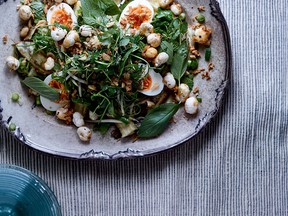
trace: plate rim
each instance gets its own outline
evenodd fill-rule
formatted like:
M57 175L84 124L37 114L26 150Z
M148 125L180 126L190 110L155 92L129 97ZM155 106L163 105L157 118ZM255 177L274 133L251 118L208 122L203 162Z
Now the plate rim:
M221 26L224 40L225 54L225 59L226 61L224 78L221 83L219 87L215 90L217 94L215 98L215 109L205 114L205 116L199 120L194 132L184 139L172 144L172 145L155 148L142 151L129 148L128 149L111 154L101 151L96 151L92 148L90 151L77 154L73 153L68 153L51 150L37 146L37 148L30 142L26 139L24 135L18 126L14 132L9 131L8 126L13 116L11 116L5 121L2 114L4 109L1 106L1 98L0 101L0 130L4 131L4 136L8 135L13 137L22 144L37 152L38 152L56 157L79 160L93 160L97 159L102 160L109 160L128 159L151 156L165 151L170 150L180 145L185 143L193 138L203 130L215 117L219 112L220 107L223 103L224 97L227 92L230 80L230 75L232 68L232 57L231 42L229 30L226 20L220 8L219 2L216 0L210 0L209 5L211 9L211 15L214 16Z

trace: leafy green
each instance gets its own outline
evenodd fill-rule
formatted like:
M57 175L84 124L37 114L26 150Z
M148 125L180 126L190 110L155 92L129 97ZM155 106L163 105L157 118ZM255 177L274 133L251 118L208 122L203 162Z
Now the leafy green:
M150 111L144 119L139 127L138 136L142 138L150 138L155 137L161 134L164 130L168 124L170 120L178 110L180 106L179 104L166 103L159 106Z
M187 68L188 54L188 47L187 43L182 43L176 52L173 58L173 60L171 66L171 72L175 78L176 79L180 82L181 77L182 77L185 72Z
M49 86L41 80L39 78L33 77L27 77L21 82L24 84L28 87L42 96L52 101L54 101L59 100L60 96L60 94L56 89Z
M31 8L33 12L34 18L34 22L36 23L40 20L46 20L44 12L44 4L40 1L33 1L30 5Z
M194 80L193 82L194 76L190 74L186 76L184 76L182 77L181 82L182 83L183 83L187 84L190 90L192 90L194 85Z
M120 11L118 7L113 0L82 0L81 3L82 7L83 19L86 24L91 25L99 24L103 22L108 21L108 19L106 15L112 15L110 16L116 15L120 13Z

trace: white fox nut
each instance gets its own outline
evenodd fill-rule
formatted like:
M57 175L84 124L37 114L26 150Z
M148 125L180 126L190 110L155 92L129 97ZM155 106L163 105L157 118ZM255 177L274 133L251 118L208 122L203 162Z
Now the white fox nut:
M9 69L12 70L17 70L19 68L20 64L19 60L12 56L10 56L6 58L6 63Z
M145 35L146 37L150 35L150 34L154 32L154 28L152 24L148 23L142 23L140 26L139 30L139 34L141 35Z
M67 35L64 40L63 43L64 48L66 48L66 49L73 46L76 42L80 40L79 35L75 30L71 30Z
M168 72L165 76L163 80L164 84L170 89L173 89L176 85L176 81L172 73Z
M84 118L81 113L78 112L74 112L73 115L73 122L76 127L80 127L85 125Z
M77 0L65 0L66 3L70 5L73 5L77 3Z
M51 37L52 37L54 41L59 41L63 39L67 35L67 31L64 29L57 27L57 28L51 31Z
M45 71L46 69L48 71L53 69L55 64L55 62L53 58L52 57L48 57L45 63L44 64Z
M92 136L92 133L90 129L87 127L80 127L77 129L77 133L80 139L81 140L85 142L91 141L90 140Z
M157 48L159 45L160 47L161 41L161 35L158 33L151 33L151 34L147 36L147 43L151 45L152 47Z
M22 5L19 9L19 15L22 20L27 21L32 17L32 11L30 7L26 5Z
M196 114L198 111L198 105L199 103L196 97L193 96L193 97L188 98L185 103L184 108L186 112L186 113L191 114Z
M82 25L79 29L79 31L81 35L81 36L85 37L89 37L92 36L93 28L91 26L87 25Z
M160 7L164 9L167 8L171 3L172 5L173 0L160 0L159 3Z
M179 4L173 3L170 8L173 14L177 16L181 14L183 10L181 5Z
M181 83L179 87L178 86L178 90L176 96L176 100L179 102L184 103L189 96L190 92L190 90L187 84Z
M169 56L166 52L162 52L158 54L154 60L154 63L155 67L159 67L164 64L169 60Z

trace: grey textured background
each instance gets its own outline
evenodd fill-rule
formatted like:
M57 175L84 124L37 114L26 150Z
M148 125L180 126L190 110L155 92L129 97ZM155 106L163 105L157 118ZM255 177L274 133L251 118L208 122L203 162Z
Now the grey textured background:
M243 0L225 1L221 0L220 5L228 23L231 35L233 56L233 70L231 74L231 82L229 91L225 98L223 106L216 118L201 134L189 142L173 150L153 157L124 161L74 161L50 157L33 151L21 145L10 139L1 147L0 156L0 163L9 163L19 165L28 169L35 173L45 180L54 191L62 207L63 215L76 216L105 215L157 215L270 215L288 215L288 172L287 168L288 158L288 103L287 99L288 87L287 69L288 65L288 19L287 12L288 0L277 0L273 1L261 0L257 1Z

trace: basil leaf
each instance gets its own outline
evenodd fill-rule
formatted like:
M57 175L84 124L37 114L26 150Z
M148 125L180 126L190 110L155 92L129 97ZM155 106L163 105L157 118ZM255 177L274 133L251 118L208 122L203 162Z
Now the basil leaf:
M185 72L187 68L188 54L188 47L186 42L185 42L180 45L180 46L177 50L173 58L171 66L171 72L175 78L176 79L180 82L181 77L182 77Z
M173 59L173 51L174 53L173 48L173 44L170 43L166 41L162 41L160 46L161 46L162 51L166 52L168 54L169 58L167 62L167 64L171 64Z
M144 138L150 138L155 137L159 135L163 132L165 128L168 124L170 120L178 110L180 106L179 104L166 103L159 106L151 110L144 119L139 127L138 136Z
M59 100L60 96L60 94L56 89L49 86L41 80L39 78L33 77L28 77L21 81L21 82L31 89L39 94L44 97L52 101L54 101Z

